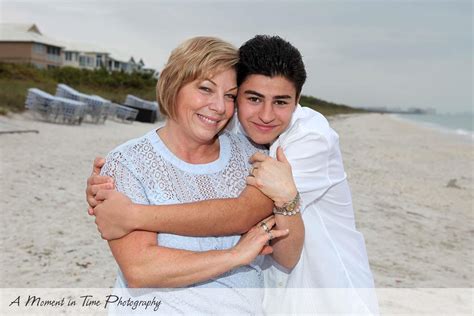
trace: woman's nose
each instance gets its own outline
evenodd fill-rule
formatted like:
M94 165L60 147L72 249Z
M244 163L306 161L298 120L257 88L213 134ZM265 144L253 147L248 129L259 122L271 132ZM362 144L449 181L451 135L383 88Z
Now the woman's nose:
M209 108L219 114L224 114L226 109L225 102L225 97L223 96L216 96L211 102Z

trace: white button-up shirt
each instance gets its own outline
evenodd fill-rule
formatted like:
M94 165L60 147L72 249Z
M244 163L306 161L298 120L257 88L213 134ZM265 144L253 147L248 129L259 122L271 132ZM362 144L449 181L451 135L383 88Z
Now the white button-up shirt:
M288 290L268 291L265 300L265 306L269 312L294 312L299 310L303 312L332 312L331 307L319 308L313 297L316 292L309 289L334 288L345 289L343 295L350 300L350 311L377 313L377 306L373 291L355 289L370 289L374 287L373 277L370 270L363 236L356 228L350 190L346 179L339 144L339 136L330 126L325 117L312 109L298 105L293 114L290 125L271 145L269 155L275 158L277 147L281 146L292 167L293 176L298 190L301 196L301 211L305 229L305 238L300 260L291 272L281 267L269 257L266 258L269 268L265 270L265 288L284 288ZM337 306L341 301L341 290L325 291L325 296L333 296ZM245 133L234 121L233 130ZM326 298L323 305L332 299ZM353 289L349 293L347 289Z

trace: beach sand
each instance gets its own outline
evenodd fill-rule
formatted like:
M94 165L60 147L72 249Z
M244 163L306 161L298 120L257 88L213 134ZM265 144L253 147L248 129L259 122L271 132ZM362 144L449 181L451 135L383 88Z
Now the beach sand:
M358 229L365 235L370 261L377 287L472 287L474 278L472 269L474 232L473 211L473 177L474 145L468 141L401 121L387 115L363 114L331 118L331 124L339 134L346 171L352 191ZM107 121L105 125L67 126L34 121L27 114L0 117L0 131L26 129L40 133L0 134L1 162L1 258L1 287L113 287L117 267L105 241L101 240L94 224L94 218L87 215L84 190L94 156L104 156L110 150L129 139L140 136L152 129L153 125L136 122L130 125Z

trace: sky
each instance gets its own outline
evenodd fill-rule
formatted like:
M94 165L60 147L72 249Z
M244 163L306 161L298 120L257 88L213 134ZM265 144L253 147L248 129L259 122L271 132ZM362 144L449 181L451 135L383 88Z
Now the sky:
M161 70L173 48L186 39L198 35L212 35L226 40L237 46L258 34L279 35L300 49L309 75L302 93L333 102L359 107L435 108L439 113L473 112L472 93L473 73L472 56L472 23L473 9L471 0L417 0L338 0L326 1L310 0L260 1L234 0L206 1L176 0L172 1L148 0L64 0L60 1L40 0L0 0L0 22L5 23L35 23L43 34L62 41L94 44L101 47L115 49L144 61L146 66Z

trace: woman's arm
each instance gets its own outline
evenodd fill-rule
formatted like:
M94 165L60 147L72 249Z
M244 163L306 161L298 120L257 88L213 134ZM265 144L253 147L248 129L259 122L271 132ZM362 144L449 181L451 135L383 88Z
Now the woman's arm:
M230 249L198 252L161 247L157 245L157 234L152 232L140 231L133 232L120 239L109 241L109 245L116 260L126 280L128 287L137 288L155 287L166 288L181 287L205 281L218 276L228 271L243 265L247 265L254 260L257 255L270 253L272 249L266 246L270 236L260 227L256 226L243 236L237 245ZM286 235L288 231L272 230L272 236L277 237ZM269 219L270 225L274 226L274 220Z
M248 265L259 253L268 254L272 249L266 246L270 236L259 227L254 227L230 250L225 250L197 252L161 247L157 245L157 234L143 231L136 231L120 239L108 242L112 252L124 275L129 287L178 287L192 284L210 279L241 265ZM137 203L149 203L145 190L135 174L129 168L125 157L120 152L113 154L102 170L103 174L114 177L117 190L130 197ZM276 237L286 235L286 231L273 230L272 234Z

